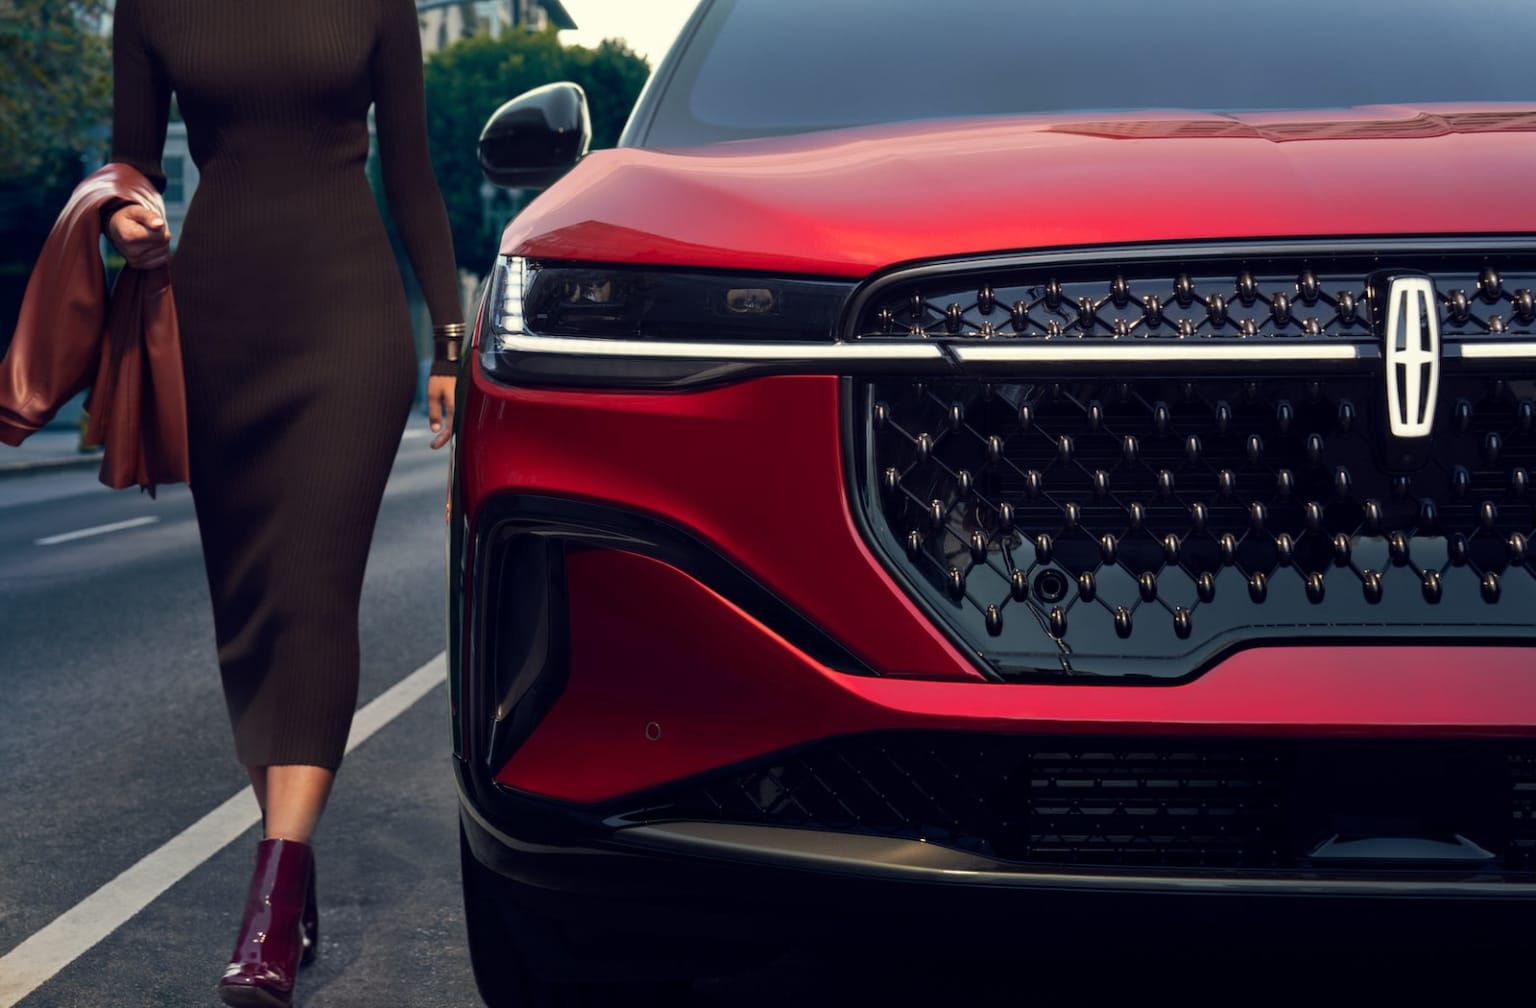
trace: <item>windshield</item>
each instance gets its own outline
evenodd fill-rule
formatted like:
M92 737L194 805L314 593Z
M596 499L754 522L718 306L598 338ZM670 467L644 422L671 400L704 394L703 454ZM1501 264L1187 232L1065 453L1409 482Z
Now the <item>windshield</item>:
M969 0L716 0L700 22L650 111L642 142L647 146L682 146L732 139L935 117L1167 109L1223 112L1458 102L1535 102L1536 2L1529 0Z

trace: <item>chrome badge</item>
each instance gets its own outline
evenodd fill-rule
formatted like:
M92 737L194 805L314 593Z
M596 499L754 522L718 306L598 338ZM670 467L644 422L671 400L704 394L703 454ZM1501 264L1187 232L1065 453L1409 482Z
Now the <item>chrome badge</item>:
M1439 381L1441 342L1436 293L1431 278L1411 276L1392 278L1388 291L1384 344L1388 410L1391 436L1399 438L1422 438L1431 435Z

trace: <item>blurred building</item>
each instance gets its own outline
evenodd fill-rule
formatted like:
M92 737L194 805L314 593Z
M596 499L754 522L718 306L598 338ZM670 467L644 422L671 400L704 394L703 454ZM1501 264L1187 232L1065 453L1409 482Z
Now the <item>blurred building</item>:
M559 0L420 0L417 4L420 25L423 54L427 56L460 40L480 35L497 35L508 29L539 31L551 26L560 29L576 28L575 23Z
M171 229L173 246L178 240L191 196L199 177L198 170L190 154L185 123L179 120L168 123L166 140L162 160L162 167L166 177L166 187L163 195L168 225Z

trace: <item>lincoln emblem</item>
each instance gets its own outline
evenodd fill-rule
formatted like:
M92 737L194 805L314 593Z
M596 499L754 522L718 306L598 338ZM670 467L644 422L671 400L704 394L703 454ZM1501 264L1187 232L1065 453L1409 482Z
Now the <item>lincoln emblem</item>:
M1392 280L1388 292L1384 343L1388 409L1391 435L1398 438L1424 438L1431 434L1439 380L1440 360L1440 335L1436 293L1429 277L1399 277Z

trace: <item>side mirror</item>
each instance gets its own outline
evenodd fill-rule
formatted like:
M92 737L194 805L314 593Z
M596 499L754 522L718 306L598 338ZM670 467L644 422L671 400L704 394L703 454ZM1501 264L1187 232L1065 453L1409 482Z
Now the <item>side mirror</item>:
M585 155L591 140L590 118L584 91L575 83L559 82L533 89L504 104L488 120L478 140L478 159L482 173L489 182L501 187L540 188L550 185Z

